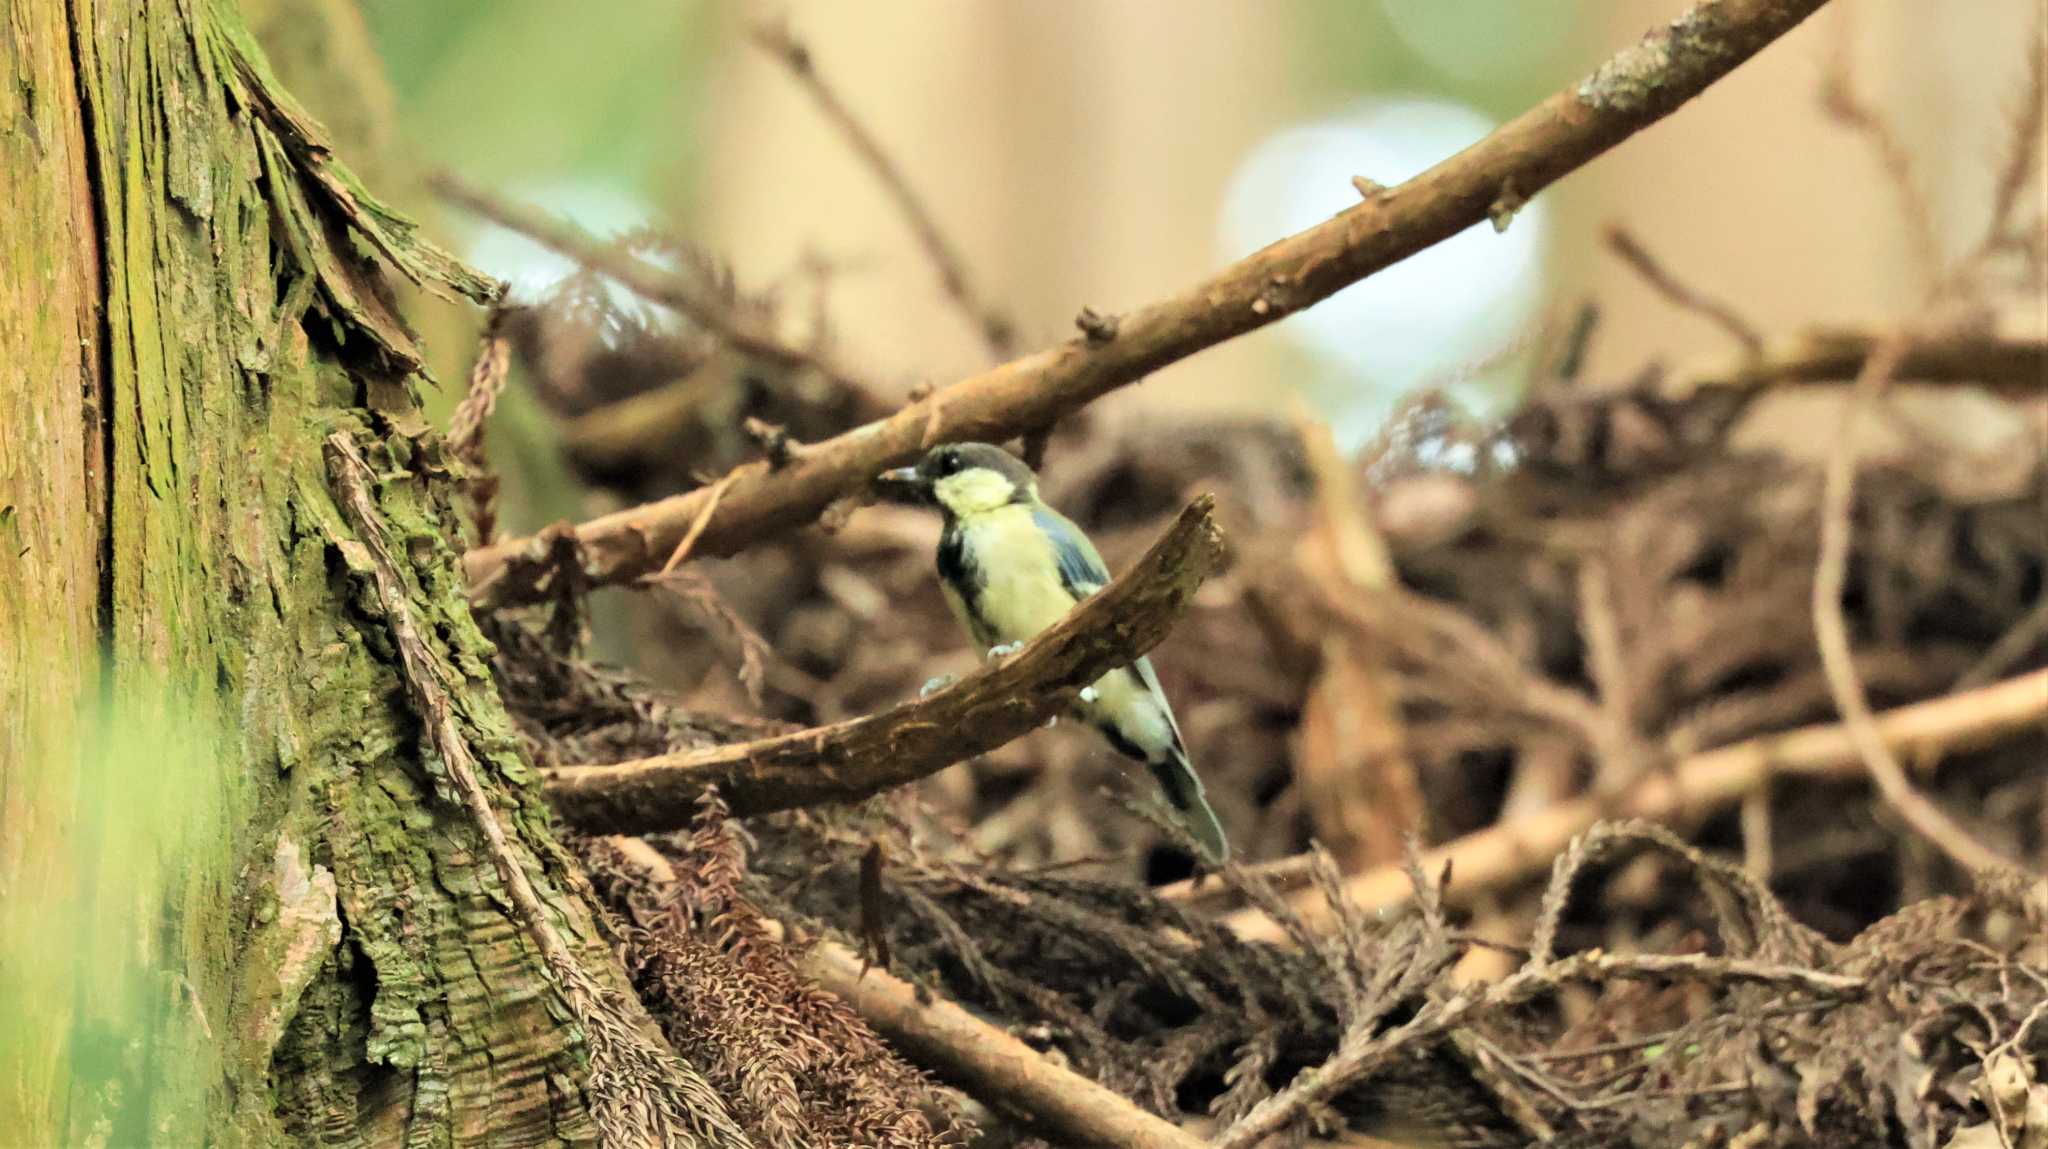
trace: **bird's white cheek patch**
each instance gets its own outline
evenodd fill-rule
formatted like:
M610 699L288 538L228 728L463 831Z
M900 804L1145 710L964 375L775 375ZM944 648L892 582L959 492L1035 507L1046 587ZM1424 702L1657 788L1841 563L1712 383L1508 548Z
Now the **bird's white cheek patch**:
M1016 492L1011 481L995 471L983 468L975 468L937 480L933 486L935 497L958 516L991 510L1007 504Z

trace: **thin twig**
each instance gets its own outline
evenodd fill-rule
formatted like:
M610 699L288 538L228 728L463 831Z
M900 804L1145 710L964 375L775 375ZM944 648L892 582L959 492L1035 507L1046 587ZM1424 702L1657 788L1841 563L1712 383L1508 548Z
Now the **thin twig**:
M591 832L632 833L674 829L688 823L701 792L715 784L737 814L753 814L825 802L856 801L925 776L1020 737L1068 707L1079 690L1114 668L1127 665L1162 640L1201 583L1222 561L1222 538L1211 517L1213 500L1205 496L1189 506L1161 539L1129 570L1020 650L930 694L878 714L750 742L605 765L563 767L543 771L547 793L565 821Z
M1975 252L1963 262L1961 270L1965 274L2011 239L2015 212L2026 189L2041 177L2040 167L2044 119L2048 119L2048 49L2048 10L2037 7L2029 38L2028 75L2013 117L2003 162L1994 189L1992 208L1985 232Z
M1842 604L1850 551L1858 424L1904 357L1913 336L1903 328L1873 354L1856 382L1849 407L1827 461L1821 506L1820 549L1812 592L1812 609L1823 670L1838 711L1882 797L1914 831L1938 846L1957 863L1974 871L2010 869L2014 864L1975 838L1911 785L1893 750L1876 728L1864 687L1857 673Z
M723 496L734 480L733 474L727 474L711 484L711 490L698 517L662 566L657 577L667 575L686 558L711 521Z
M810 50L783 23L765 22L755 25L751 36L756 45L783 65L810 96L824 117L841 133L897 207L934 268L945 292L974 326L993 359L1005 359L1013 349L1015 327L1010 319L976 292L967 273L964 259L938 226L930 206L912 189L899 164L890 156L819 71Z
M1054 423L1098 397L1180 359L1285 318L1488 217L1489 207L1509 182L1528 198L1676 109L1820 8L1826 0L1703 0L1670 24L1661 25L1593 73L1406 183L1266 247L1174 296L1122 314L1115 339L1096 343L1079 337L951 385L888 418L814 445L804 461L775 471L762 461L742 467L721 521L705 533L694 553L727 555L774 531L809 521L831 503L864 487L877 473L915 458L933 407L944 406L947 439L1002 441ZM705 494L698 491L603 517L580 527L581 557L593 586L627 582L660 563L698 514ZM510 540L465 556L471 586L491 585L480 604L501 606L533 585L530 579L492 579L498 568L521 561L526 541Z
M1834 1001L1858 999L1870 988L1866 978L1776 964L1704 955L1610 954L1595 950L1549 962L1529 964L1508 977L1424 1005L1411 1020L1361 1042L1344 1042L1328 1060L1300 1074L1286 1090L1267 1099L1212 1142L1212 1149L1249 1149L1290 1126L1302 1114L1376 1074L1403 1052L1438 1039L1479 1015L1524 1005L1569 983L1627 978L1665 978L1695 980L1712 984L1757 984Z
M1576 588L1589 677L1596 687L1605 746L1594 783L1596 793L1613 794L1626 787L1648 763L1637 728L1633 685L1606 562L1598 558L1587 558L1579 568Z
M1669 302L1682 309L1695 313L1721 329L1742 346L1747 355L1754 357L1762 352L1765 343L1759 331L1725 302L1713 298L1688 285L1671 272L1630 232L1618 224L1609 224L1602 236L1608 248Z
M1913 159L1889 118L1862 98L1856 88L1851 61L1853 25L1843 14L1835 28L1835 35L1822 78L1820 100L1823 110L1840 124L1865 136L1899 199L1913 261L1922 283L1931 290L1936 285L1942 264L1934 214L1915 171Z
M1688 757L1667 770L1653 773L1617 802L1581 797L1507 824L1497 824L1424 852L1420 864L1433 871L1449 864L1454 874L1446 898L1468 904L1477 896L1540 875L1571 840L1604 817L1632 817L1661 822L1720 809L1778 775L1852 778L1864 773L1856 741L1844 724L1835 723L1770 734ZM2048 714L2048 670L2041 670L1976 690L1895 708L1877 716L1873 727L1884 744L1905 755L1985 745L2015 732L2037 731ZM1408 899L1411 885L1403 868L1389 865L1349 877L1344 884L1347 897L1367 912L1393 908ZM1241 936L1255 940L1282 940L1283 932L1261 912L1241 911L1226 920ZM1306 854L1265 864L1258 869L1269 880L1295 887L1307 886L1309 866ZM1326 924L1329 916L1317 898L1303 897L1296 908L1314 925ZM1194 900L1210 892L1185 882L1161 888L1162 895L1175 900Z
M2048 590L2044 590L2040 599L2022 618L2011 627L1973 664L1950 686L1950 691L1961 691L1977 688L2007 673L2048 637Z
M614 280L643 297L686 316L735 349L777 367L814 370L831 384L853 395L866 410L877 412L888 409L877 388L820 349L801 347L787 341L752 317L737 314L721 296L686 277L649 263L616 245L595 239L576 226L534 209L511 205L444 172L432 178L432 188L441 198L482 218L528 238Z

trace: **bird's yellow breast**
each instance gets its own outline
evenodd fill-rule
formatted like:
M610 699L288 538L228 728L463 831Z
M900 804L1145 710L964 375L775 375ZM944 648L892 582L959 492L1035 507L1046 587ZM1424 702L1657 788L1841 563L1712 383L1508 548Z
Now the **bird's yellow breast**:
M1058 622L1076 603L1063 584L1052 543L1033 520L1029 506L1014 504L959 520L962 544L976 570L980 585L973 604L982 631L1002 643L1024 641Z

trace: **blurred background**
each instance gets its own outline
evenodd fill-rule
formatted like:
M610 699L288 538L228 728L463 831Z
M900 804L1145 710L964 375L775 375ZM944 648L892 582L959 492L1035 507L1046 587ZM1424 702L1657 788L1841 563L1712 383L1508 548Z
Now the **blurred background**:
M954 379L987 361L973 331L949 307L905 224L852 151L775 60L746 42L755 22L786 19L961 247L975 282L1017 321L1020 350L1066 337L1080 305L1113 312L1157 297L1355 200L1353 174L1391 185L1460 148L1685 7L1681 0L1279 0L1121 0L1117 3L888 0L862 4L615 0L594 7L535 0L363 1L362 13L388 76L396 155L415 177L441 168L604 233L655 222L728 258L744 285L788 280L810 259L833 264L832 313L839 347L868 377L902 388ZM1693 107L1541 196L1500 236L1479 228L1274 329L1204 354L1103 405L1112 418L1156 404L1267 407L1282 390L1307 394L1349 446L1368 438L1398 395L1424 381L1461 381L1460 398L1497 401L1511 353L1545 314L1597 295L1606 319L1591 376L1721 347L1709 326L1637 289L1627 269L1600 252L1598 229L1612 220L1651 237L1665 263L1757 313L1839 323L1888 315L1914 296L1893 194L1862 141L1830 124L1815 97L1826 56L1846 40L1864 96L1891 113L1950 241L1971 227L1993 177L1995 135L2024 67L2015 39L2033 0L1981 0L1961 6L1864 0L1827 9ZM446 215L436 225L486 269L537 293L569 266L509 234ZM440 339L443 373L460 376L468 342Z
M1386 0L784 3L321 0L320 27L248 0L256 28L350 159L462 254L510 284L510 383L489 422L482 535L530 534L695 487L762 454L750 418L816 442L999 360L1072 337L1083 306L1112 315L1183 290L1224 265L1357 202L1356 179L1394 185L1468 145L1684 10L1683 0ZM1181 361L1061 422L1042 471L1047 497L1094 533L1114 569L1133 559L1194 489L1214 491L1245 555L1313 558L1343 514L1316 505L1357 475L1410 586L1463 604L1518 658L1569 681L1588 681L1567 553L1612 545L1639 604L1645 691L1665 672L1698 679L1635 717L1655 730L1758 684L1789 683L1771 722L1720 732L1723 739L1831 714L1813 686L1804 585L1722 586L1730 616L1679 643L1704 670L1658 667L1690 583L1628 548L1664 531L1676 553L1751 548L1759 575L1810 570L1810 524L1728 501L1766 455L1812 469L1837 436L1847 376L1772 388L1733 425L1709 410L1639 404L1661 377L1698 378L1742 357L1742 341L1696 306L1678 306L1613 249L1610 228L1634 235L1682 290L1724 302L1767 341L1825 329L1880 330L1919 309L1933 276L1979 242L2025 86L2035 0L1945 5L1852 0L1830 6L1689 106L1546 191L1498 228L1484 223L1268 329ZM1404 700L1423 759L1393 805L1366 791L1391 774L1345 715L1359 696L1297 599L1249 566L1211 585L1157 660L1190 739L1248 857L1280 857L1379 816L1354 864L1396 855L1408 826L1436 842L1577 791L1582 771L1502 744L1497 716L1455 731ZM813 725L872 712L974 663L931 579L932 515L873 507L688 567L667 594L601 593L545 624L562 645L643 674L694 712ZM917 788L988 850L1030 862L1120 855L1157 881L1185 872L1144 829L1103 809L1120 767L1084 731L1029 737ZM2031 554L2047 545L2025 500L2041 454L2042 413L1953 388L1901 387L1886 419L1865 421L1865 461L1904 464L1962 513L1996 498L2019 543L1989 527L1954 527ZM612 239L718 302L716 310L820 357L794 367L736 351L710 330L643 302L489 217L523 213ZM1004 348L949 296L906 214L790 62L761 44L763 29L783 31L954 243L973 293L1015 329ZM1938 604L1952 577L1884 544L1929 597L1928 633L1955 634L1957 660L2033 602L2024 572L1961 614ZM1642 454L1644 414L1716 422L1732 453L1667 491L1615 480L1661 474L1677 460ZM438 419L462 396L483 318L475 309L411 299L442 384L427 395ZM1562 489L1431 480L1392 486L1402 469L1484 470L1518 449L1551 453L1575 478ZM1894 700L1922 697L1951 667L1921 648L1901 655L1925 679L1895 684ZM1508 417L1555 421L1557 434L1494 458ZM1569 393L1536 394L1558 378L1615 406L1578 433ZM1866 642L1900 642L1911 617L1888 591ZM1883 127L1856 131L1823 98L1832 77ZM2048 330L2038 286L1992 326ZM1756 640L1769 655L1728 676L1714 649ZM1573 435L1612 458L1571 457ZM437 196L439 175L474 191Z

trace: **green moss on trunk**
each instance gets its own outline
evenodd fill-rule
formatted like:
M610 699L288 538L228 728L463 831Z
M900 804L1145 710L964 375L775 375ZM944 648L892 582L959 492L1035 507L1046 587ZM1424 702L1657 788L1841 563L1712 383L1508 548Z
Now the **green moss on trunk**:
M17 0L0 35L1 244L11 280L0 287L0 545L23 562L0 561L0 707L26 721L0 726L0 1017L20 1019L20 1033L0 1028L0 1122L29 1141L176 1144L517 1145L595 1141L584 1038L509 903L473 818L451 797L406 696L385 622L339 557L321 441L338 427L384 443L378 508L406 566L413 606L460 691L455 707L523 869L595 977L619 986L579 881L548 834L545 814L485 668L486 647L466 613L440 461L410 382L420 354L367 250L408 277L480 296L490 285L417 237L328 154L320 128L281 93L232 8L193 0Z

